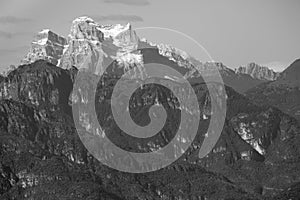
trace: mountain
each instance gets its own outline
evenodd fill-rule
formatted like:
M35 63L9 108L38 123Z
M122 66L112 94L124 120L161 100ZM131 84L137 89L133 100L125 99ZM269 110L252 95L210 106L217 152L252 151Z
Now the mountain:
M252 88L266 81L264 80L258 79L254 77L252 77L248 74L244 73L237 73L233 70L227 67L221 63L209 63L207 64L208 66L212 65L212 64L217 66L220 72L222 77L225 84L233 88L238 92L243 94L243 93Z
M99 74L103 71L103 67L108 65L115 60L126 69L133 64L138 65L143 65L143 60L139 50L143 48L154 48L158 49L160 55L168 57L171 60L176 62L179 66L191 68L191 66L202 69L206 69L214 66L218 68L226 85L232 87L238 92L242 93L266 80L254 78L247 74L241 73L236 73L221 63L215 62L203 63L193 58L183 51L165 44L158 45L138 37L130 24L122 25L101 25L97 23L92 19L88 17L79 17L72 22L71 29L67 39L48 30L41 31L36 40L32 42L32 46L30 51L22 63L31 63L37 60L42 59L48 60L51 63L64 69L68 69L74 66L79 69L83 68L95 74ZM197 76L201 76L199 73Z
M31 63L37 60L42 59L46 60L55 65L58 65L60 62L61 56L63 53L65 46L67 42L65 38L53 32L48 29L44 29L37 34L34 40L31 44L31 45L30 49L28 53L22 61L21 60L22 64L26 64Z
M0 84L0 199L46 199L50 196L59 199L214 199L272 199L281 195L283 190L300 182L300 126L294 118L271 106L254 104L246 97L228 86L223 87L214 82L204 82L203 77L213 76L212 64L219 69L226 85L249 87L244 80L249 80L249 84L258 81L247 74L237 74L221 63L202 63L194 59L184 52L168 45L156 45L144 40L139 40L130 25L101 26L85 16L73 21L67 43L59 57L60 61L55 64L48 60L37 60L20 66L8 74ZM194 141L189 134L180 139L192 143L182 155L177 152L183 152L182 146L175 143L174 150L167 155L177 160L162 170L141 174L132 174L117 171L102 164L88 152L82 141L87 141L100 147L104 162L113 161L116 155L114 151L106 147L107 143L98 143L103 130L112 143L124 150L139 153L152 152L165 146L172 140L181 123L181 115L187 116L185 127L192 127L192 119L197 119L198 113L200 117L198 130ZM160 114L150 108L158 104L164 106L167 117L165 125L155 136L144 139L130 137L117 126L111 108L121 105L118 115L122 116L128 110L133 121L142 126L146 125L153 119L148 116ZM226 107L227 111L220 138L209 154L202 158L200 150L206 138L215 133L207 129L217 109ZM179 78L177 74L168 74L163 80L171 89L147 82L149 78L144 70L144 64L155 63L166 65L180 73L184 78ZM145 166L142 161L131 157L120 157L117 164L121 165L125 163L143 169L156 166ZM135 84L140 85L129 99L129 105L122 104L123 100L128 94L128 86ZM194 110L190 100L193 96L193 90L196 95L200 114ZM183 99L182 105L172 91ZM131 69L135 70L124 78L123 75ZM113 90L118 98L112 103ZM123 85L116 85L123 76ZM96 119L90 112L96 109ZM164 70L158 69L157 74L164 74ZM212 107L212 102L216 102L216 108ZM224 93L227 103L223 104ZM104 129L98 129L99 122ZM74 126L76 121L81 126ZM220 126L218 121L213 126ZM212 96L210 90L216 92ZM103 65L107 65L105 72ZM186 79L189 84L181 80Z
M70 104L87 105L80 108L78 115L82 117L83 123L79 133L84 133L94 127L96 122L89 120L89 116L83 114L90 109L92 98L89 94L93 87L93 82L98 79L96 75L91 74L80 81L80 86L72 88L74 77L79 75L76 69L63 69L41 60L29 65L23 65L12 71L1 85L1 91L7 94L0 103L1 137L1 149L3 160L1 167L6 170L2 178L4 184L0 192L8 197L17 196L21 199L24 195L36 199L40 199L47 195L55 193L58 197L63 198L69 195L73 198L81 197L95 199L105 196L109 199L132 199L136 197L144 197L151 200L154 195L158 198L183 198L190 199L195 198L218 199L222 198L235 199L260 199L262 195L266 196L278 194L280 190L290 184L299 182L299 137L300 129L294 119L274 108L256 106L247 99L230 88L226 87L228 110L226 120L220 139L212 151L205 158L199 159L199 150L204 138L207 125L211 118L210 105L212 100L205 84L193 84L193 88L196 93L203 116L200 123L201 128L188 151L169 167L152 173L137 175L117 172L104 166L89 154L81 142L75 129L73 115L69 112ZM113 126L111 113L106 110L110 94L106 91L112 91L118 78L112 75L107 81L101 82L102 87L98 85L96 94L100 97L97 111L101 113L99 120L116 135L111 140L124 147L128 146L137 150L149 149L153 148L152 143L137 140L133 143L123 137L118 136L118 130ZM157 88L153 85L147 85L130 105L134 112L132 118L141 122L146 119L144 115L148 113L144 108L155 103L158 97L162 98L160 102L167 101L171 108L176 107L176 99L168 94L163 88ZM176 116L167 126L163 137L157 137L158 145L162 145L169 140L176 121ZM183 90L182 96L188 90L184 84L175 81L173 85ZM155 56L150 59L157 58L164 59L156 62L168 62L168 58ZM177 67L174 62L170 67ZM150 94L146 99L143 94ZM108 150L105 155L111 156ZM74 193L75 188L81 189Z
M276 80L279 76L280 72L276 72L269 68L264 66L261 66L255 63L249 63L249 64L245 66L241 66L234 71L239 74L247 74L256 79L268 81L272 81Z
M282 62L278 61L273 61L275 62L271 62L262 64L260 65L265 66L275 71L276 72L280 72L284 71L289 64L289 63Z
M137 50L138 42L138 38L136 34L132 29L130 24L125 25L101 26L88 17L79 17L72 22L71 30L68 36L68 44L62 56L62 61L59 66L65 69L69 69L70 67L75 66L79 69L86 67L85 63L93 63L93 66L88 66L88 70L96 74L100 73L104 70L100 68L116 59L126 65L130 65L130 62L140 62L140 55L132 53L132 52ZM117 59L122 58L123 60Z
M295 117L299 122L300 118L300 107L299 103L300 99L300 92L299 88L300 84L300 60L296 60L285 70L282 72L276 81L271 82L260 85L250 90L246 93L248 98L260 105L264 105L265 104L274 106L278 108L284 112L290 115Z
M81 92L81 98L72 98L72 103L79 104L89 103L91 96L86 96L86 91L80 90L76 91L70 86L77 70L65 70L41 60L29 65L23 65L10 73L6 79L5 84L1 85L1 91L6 90L8 94L15 94L4 97L0 102L0 142L1 158L0 195L1 199L24 199L28 198L35 199L42 199L55 194L56 198L89 199L132 199L139 198L150 199L173 198L196 199L219 199L224 197L230 199L257 199L256 194L248 193L238 185L227 178L217 173L211 172L206 169L192 163L193 158L188 162L182 159L166 168L155 172L143 174L133 174L118 172L103 165L88 153L81 141L77 132L84 133L86 127L83 123L82 129L76 131L72 117L66 108L70 107L69 94L74 97ZM131 106L136 107L140 106L144 107L149 100L138 97L137 101ZM96 78L92 73L90 78L82 82L80 87L91 88L92 77ZM152 88L145 88L155 98L154 93L166 95L165 91ZM134 114L133 118L144 119L138 116L143 116L144 110L137 109L141 111ZM197 143L191 151L197 155ZM84 117L85 110L80 110L80 116ZM168 99L170 105L174 104L174 100ZM125 137L118 142L126 143ZM82 98L88 101L75 101ZM93 122L87 122L93 127ZM38 87L35 82L41 83ZM143 146L141 142L137 147ZM111 156L108 149L107 155ZM107 88L109 92L113 88ZM100 86L99 92L103 91ZM105 119L109 121L110 117Z

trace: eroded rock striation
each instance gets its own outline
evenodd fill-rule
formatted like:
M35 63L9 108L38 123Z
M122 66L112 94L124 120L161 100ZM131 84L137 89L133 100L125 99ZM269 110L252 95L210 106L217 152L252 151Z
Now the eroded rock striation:
M53 32L48 29L44 29L37 34L34 40L31 44L31 45L30 49L28 53L22 61L23 64L26 64L34 62L37 60L42 59L46 60L51 63L55 65L59 65L61 57L62 57L65 46L67 42L65 38Z
M280 73L278 72L272 71L274 70L267 68L269 67L262 66L255 63L249 63L249 64L245 66L241 66L234 71L239 74L247 74L256 79L269 81L273 81L277 79L279 77Z

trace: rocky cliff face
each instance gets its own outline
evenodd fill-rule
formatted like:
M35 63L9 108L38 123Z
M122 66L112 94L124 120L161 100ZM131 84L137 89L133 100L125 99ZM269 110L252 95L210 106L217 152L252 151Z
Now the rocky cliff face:
M115 59L124 65L130 65L130 62L138 62L141 60L129 60L134 59L138 56L130 52L137 49L138 38L132 29L130 23L124 26L120 25L110 26L102 26L93 21L91 18L85 17L81 17L74 20L72 24L70 33L68 37L68 44L62 57L62 61L60 67L67 69L71 68L73 66L77 67L78 69L87 68L87 71L97 74L102 73L104 68L108 65Z
M46 60L51 63L57 66L60 62L61 57L63 53L66 43L66 39L47 29L45 29L38 33L35 38L31 45L29 52L22 61L23 64L26 64L34 62L37 60L42 59Z
M245 66L241 66L234 71L239 74L247 74L256 79L269 81L273 81L277 79L278 78L280 73L278 72L273 71L273 70L268 68L268 67L261 66L255 63L251 63Z
M102 49L102 43L104 39L103 33L97 28L97 24L89 18L84 19L80 18L73 21L70 33L68 37L68 44L62 57L62 60L59 66L65 69L70 69L73 65L80 69L85 68L91 72L98 72L102 69L96 69L97 66L101 66L103 61L104 53ZM87 66L86 62L93 63L93 66Z
M57 67L43 60L39 60L31 64L29 68L28 65L19 66L18 70L11 71L1 84L0 98L7 99L12 99L16 101L20 101L37 106L41 109L47 109L52 110L64 106L68 104L68 98L70 94L70 91L73 86L73 83L67 71Z

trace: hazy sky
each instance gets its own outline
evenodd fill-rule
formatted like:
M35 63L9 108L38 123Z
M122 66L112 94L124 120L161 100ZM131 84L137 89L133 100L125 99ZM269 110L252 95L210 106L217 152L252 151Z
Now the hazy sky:
M71 22L74 18L84 15L88 15L103 24L132 22L133 28L154 26L173 29L184 33L192 37L205 47L214 60L222 62L232 68L252 62L263 64L272 63L274 67L281 63L287 65L300 56L300 0L179 0L80 0L53 0L49 1L39 0L0 0L0 64L2 68L11 64L18 64L27 52L34 35L43 28L48 28L66 37L70 29ZM197 54L196 47L182 39L177 35L164 30L156 33L149 31L144 31L140 33L145 35L149 40L169 43L193 54Z

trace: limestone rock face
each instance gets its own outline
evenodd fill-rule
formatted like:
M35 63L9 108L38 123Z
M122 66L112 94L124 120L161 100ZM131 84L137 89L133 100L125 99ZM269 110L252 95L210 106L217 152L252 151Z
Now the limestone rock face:
M138 38L136 34L132 29L130 24L124 25L116 24L118 25L105 26L101 26L88 17L79 17L73 21L68 39L68 44L62 57L62 61L59 66L67 70L73 66L79 69L85 69L90 72L97 74L99 74L104 71L104 67L110 64L113 60L117 60L119 63L123 63L124 66L131 65L130 63L136 63L141 61L141 58L130 53L137 49L138 42Z
M117 25L105 25L99 26L99 30L100 30L104 33L104 37L107 39L111 38L113 39L113 43L117 46L128 50L132 50L136 49L138 42L139 39L135 32L132 28L132 27L129 23L125 25L115 24Z
M102 43L104 39L103 33L98 29L98 25L91 19L87 17L82 17L74 20L71 26L71 30L68 36L68 44L62 57L62 61L59 66L65 69L69 69L74 66L80 69L82 68L86 68L90 71L98 71L94 68L102 64L104 54L102 48ZM90 64L84 64L88 62Z
M90 18L86 17L79 17L72 22L71 28L69 36L69 39L79 39L97 41L102 42L103 40L103 33L98 29L98 25Z
M277 79L278 78L280 73L276 72L269 68L264 66L261 66L255 63L251 63L245 66L242 66L237 69L236 68L236 73L243 74L247 74L254 78L261 80L273 81Z
M54 66L54 65L43 60L40 60L35 62L28 65L23 65L17 70L10 72L0 85L0 99L12 99L16 101L22 101L22 102L37 106L41 109L47 108L48 109L53 110L59 107L64 106L68 103L68 98L73 84L68 72L60 68Z
M33 41L29 52L22 61L22 64L29 64L41 59L46 60L51 63L64 69L71 69L73 66L79 69L85 69L90 72L97 74L99 74L104 71L104 67L109 65L115 60L126 69L132 65L142 63L142 56L137 52L133 52L137 50L139 39L135 32L132 28L130 24L122 25L101 25L97 23L92 19L88 17L78 17L72 23L70 31L67 39L54 33L48 29L39 32Z
M38 33L35 38L31 45L29 52L21 62L23 63L21 64L27 64L35 62L37 60L41 59L46 60L51 63L55 65L59 65L60 59L63 53L64 48L67 42L65 38L47 29L45 29Z

